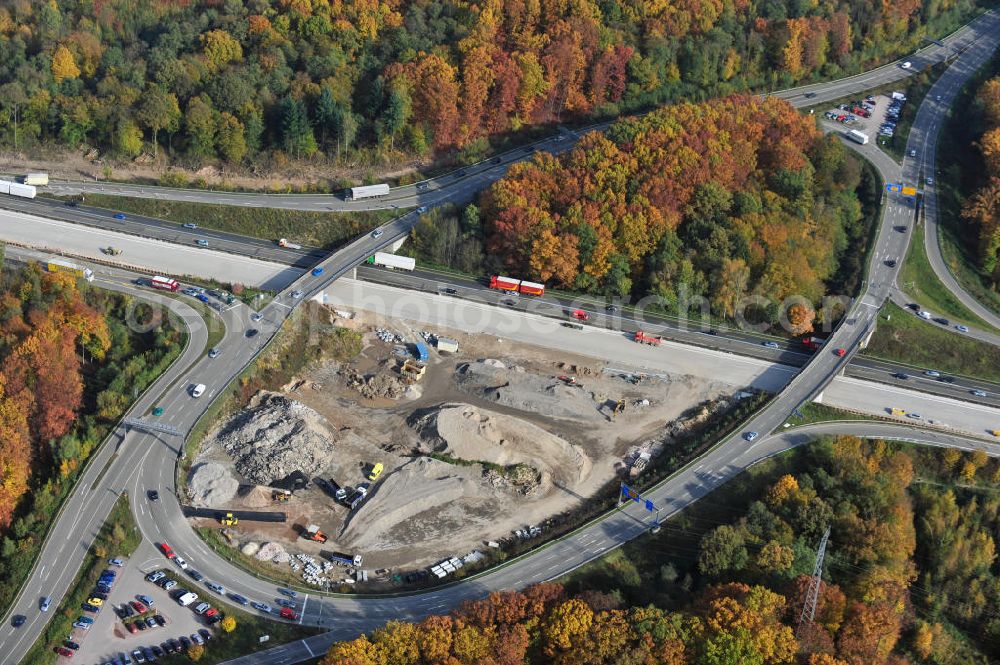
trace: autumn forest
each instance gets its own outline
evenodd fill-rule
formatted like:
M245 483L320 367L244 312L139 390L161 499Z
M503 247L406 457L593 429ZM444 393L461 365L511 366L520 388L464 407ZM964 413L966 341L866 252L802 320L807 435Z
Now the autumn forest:
M16 115L19 148L40 142L76 149L84 144L126 159L165 148L173 157L199 163L218 159L235 164L278 154L293 158L402 151L423 156L454 149L481 149L485 140L533 125L607 116L682 99L703 99L749 89L775 89L799 82L848 74L918 46L924 34L939 35L963 22L975 7L970 0L804 2L800 0L641 2L634 0L583 0L571 3L485 0L481 2L374 0L129 1L125 0L21 0L0 6L0 137L6 146L13 146Z

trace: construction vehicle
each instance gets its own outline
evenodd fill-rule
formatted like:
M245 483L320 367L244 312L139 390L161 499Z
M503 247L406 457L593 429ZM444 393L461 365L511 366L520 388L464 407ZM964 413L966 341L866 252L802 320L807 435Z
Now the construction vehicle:
M288 502L292 495L291 491L287 490L274 488L272 491L272 501L279 502Z
M613 420L620 414L624 412L626 407L626 399L619 399L614 406L611 418Z
M121 254L122 250L113 246L109 246L105 248L101 248L102 253L112 256L116 256Z
M309 525L306 530L301 536L305 539L321 543L327 542L328 538L325 533L323 533L317 525Z
M224 515L219 518L220 523L225 526L236 526L239 522L238 518L234 516L232 512L228 512Z
M371 472L368 475L368 480L373 481L377 480L384 470L384 466L382 462L378 462L373 465Z
M557 376L558 380L563 381L566 385L573 386L577 386L577 380L575 376L559 375L561 376Z
M993 436L1000 437L1000 429L995 429L991 431L991 433Z
M336 564L351 567L357 567L361 566L363 560L361 555L352 555L338 552L334 552L326 555L329 560Z
M654 346L659 346L663 340L659 337L653 336L647 334L640 330L635 333L634 340L635 342Z

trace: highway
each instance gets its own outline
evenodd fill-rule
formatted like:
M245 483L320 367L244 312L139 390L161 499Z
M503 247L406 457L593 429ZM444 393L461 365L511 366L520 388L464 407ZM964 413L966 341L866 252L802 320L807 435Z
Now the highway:
M882 263L885 256L903 254L909 234L895 232L892 226L908 222L913 213L905 206L890 202L881 221L864 294L855 304L846 322L835 331L826 347L849 349L844 359L830 352L819 352L744 429L761 433L751 444L737 433L646 494L670 516L757 462L824 432L884 436L998 453L996 444L939 432L926 432L910 425L843 423L767 435L781 428L790 413L820 393L846 365L874 321L879 307L888 297L896 271ZM132 430L116 443L117 456L106 445L96 456L107 455L107 470L94 487L81 482L59 517L36 569L14 609L29 616L29 623L15 632L7 621L0 631L7 657L17 662L41 627L36 600L41 594L61 598L82 554L81 544L69 549L56 543L66 532L71 540L93 533L104 518L118 488L128 488L141 503L145 489L160 489L163 497L152 519L139 520L145 539L168 542L211 579L223 582L229 589L253 599L270 600L276 588L231 565L212 553L184 520L172 490L177 441ZM633 504L538 551L458 584L402 598L304 597L303 622L335 629L330 633L239 662L294 662L319 654L330 642L376 628L388 619L412 619L446 611L462 600L559 576L646 532L649 524ZM288 297L291 289L302 289L307 297L333 290L332 283L372 253L408 233L417 216L411 212L386 225L379 236L365 235L321 262L322 274L304 273L263 310L263 321L253 324L261 333L251 340L245 338L248 311L242 306L227 311L223 354L213 360L203 358L169 380L160 380L141 403L144 410L154 403L166 406L174 424L186 432L212 397L245 365L274 334L297 301ZM958 36L981 38L959 56L958 62L972 68L992 52L998 35L991 15ZM190 382L207 382L210 391L196 404L186 391ZM97 284L129 288L112 275L100 275ZM600 335L598 342L602 347L613 333L593 330L576 339ZM451 190L456 200L466 195L465 180ZM920 133L910 132L910 146L919 147ZM46 569L63 571L57 579L46 578ZM991 25L992 33L976 32Z

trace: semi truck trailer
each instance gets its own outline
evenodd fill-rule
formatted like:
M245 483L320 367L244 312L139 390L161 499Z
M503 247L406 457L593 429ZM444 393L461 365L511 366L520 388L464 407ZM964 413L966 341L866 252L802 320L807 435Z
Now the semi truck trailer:
M351 201L372 198L376 198L388 195L390 192L390 188L388 184L378 184L366 186L348 188L345 192L345 200Z

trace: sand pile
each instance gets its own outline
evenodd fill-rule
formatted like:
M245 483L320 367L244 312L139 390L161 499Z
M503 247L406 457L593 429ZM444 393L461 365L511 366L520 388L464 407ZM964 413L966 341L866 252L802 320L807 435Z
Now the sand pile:
M237 492L239 486L238 482L224 465L214 462L209 462L196 465L191 471L188 484L187 493L193 505L197 506L212 507L223 506L233 499Z
M462 390L510 408L531 412L547 417L600 422L605 420L592 393L578 386L569 386L557 378L541 376L525 372L520 367L509 368L498 361L489 359L461 365L457 370L456 381Z
M587 477L591 470L591 461L581 448L533 424L514 417L481 409L468 405L455 405L442 408L437 414L433 424L437 435L444 443L446 452L459 459L484 461L506 467L521 464L531 467L561 485L574 485Z
M214 437L233 459L237 471L254 484L267 485L296 471L300 471L311 477L326 468L335 452L334 439L325 419L312 409L295 400L275 393L262 393L251 402L249 408L237 414L224 424Z
M363 376L351 367L346 367L343 372L346 384L359 392L363 398L371 400L379 398L398 399L406 393L408 385L397 376L386 372L381 372L368 376Z
M393 533L397 525L428 511L450 504L482 495L484 490L479 479L482 472L480 467L462 467L426 457L421 457L408 462L375 485L372 494L350 516L337 540L339 544L361 550L381 549L398 543ZM427 540L442 535L435 532L432 519L423 528Z

